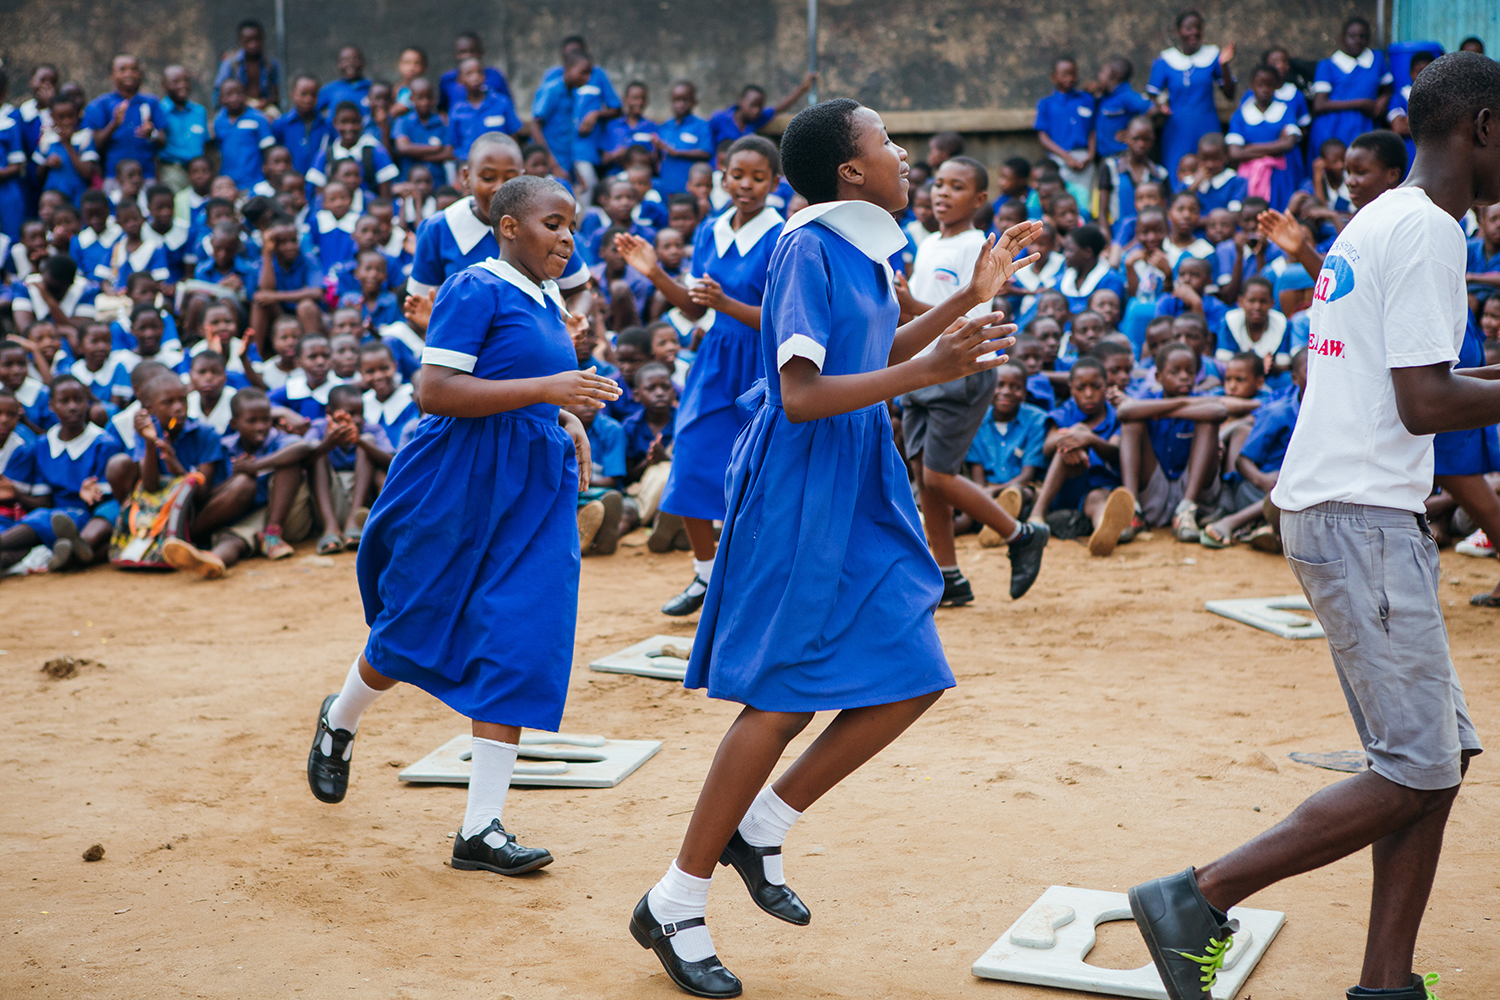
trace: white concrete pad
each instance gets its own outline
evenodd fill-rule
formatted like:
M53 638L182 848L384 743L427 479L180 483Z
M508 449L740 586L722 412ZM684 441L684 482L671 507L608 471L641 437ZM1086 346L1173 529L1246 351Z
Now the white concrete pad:
M1313 614L1305 596L1296 594L1279 597L1216 600L1206 602L1205 607L1209 611L1265 631L1286 639L1325 639L1325 632Z
M693 636L656 635L590 663L590 669L602 672L629 674L647 677L680 681L684 679L688 664L687 658L674 655L671 650L690 652L693 642Z
M1127 894L1053 885L973 964L972 974L979 977L1146 1000L1167 1000L1167 994L1153 963L1131 970L1113 970L1087 964L1084 960L1096 942L1095 927L1104 922L1132 919ZM1286 920L1282 912L1235 907L1228 914L1240 923L1211 994L1214 1000L1234 1000Z
M611 740L595 736L570 736L566 734L523 733L520 740L522 758L516 765L510 786L608 788L616 786L658 752L662 745L659 741L639 740ZM454 738L400 772L398 779L412 784L469 784L472 736L465 734Z

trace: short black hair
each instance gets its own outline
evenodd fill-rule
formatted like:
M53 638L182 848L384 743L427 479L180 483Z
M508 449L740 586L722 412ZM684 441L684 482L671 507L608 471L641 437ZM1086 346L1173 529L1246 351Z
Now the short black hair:
M44 278L49 280L56 287L70 287L77 276L77 265L69 256L62 254L54 254L44 259L39 269Z
M1201 23L1205 20L1203 16L1198 10L1191 8L1180 13L1177 17L1175 23L1176 28L1180 28L1187 19L1191 17L1197 18Z
M1093 252L1096 256L1103 253L1108 244L1108 240L1098 226L1090 224L1078 227L1068 234L1076 246Z
M1318 149L1319 156L1326 156L1329 149L1336 148L1342 151L1348 149L1343 140L1337 137L1330 137L1322 142Z
M616 224L612 224L601 233L599 245L601 251L606 247L614 245L614 240L616 236L629 234L630 228Z
M1408 118L1413 140L1417 143L1439 141L1458 128L1469 129L1480 111L1487 108L1500 114L1500 63L1478 53L1461 51L1444 55L1433 62L1413 83L1408 99Z
M1408 64L1409 68L1419 63L1426 65L1434 61L1438 56L1429 50L1424 50L1415 51L1411 57Z
M171 188L163 184L158 183L148 186L145 190L146 199L148 204L155 198L159 196L165 196L173 199L175 195Z
M303 333L298 339L296 349L296 355L299 356L303 354L307 346L316 341L322 341L328 344L330 337L326 334L321 332Z
M79 199L79 207L90 205L100 205L108 207L112 204L108 196L103 190L92 189L83 192Z
M1393 132L1386 130L1375 130L1360 135L1350 144L1350 148L1368 150L1384 167L1404 174L1407 167L1407 154L1405 142ZM1441 138L1460 122L1472 121L1453 113L1449 127L1439 131L1427 133L1429 141ZM1478 105L1491 107L1500 110L1500 65L1495 65L1497 85L1494 103ZM1465 103L1465 97L1454 98L1461 104ZM1452 113L1445 109L1442 114Z
M726 170L729 159L741 152L752 152L765 158L773 173L779 176L782 172L781 156L774 143L760 135L746 135L733 142L723 160Z
M351 111L358 115L363 119L363 113L359 105L352 101L345 100L338 102L334 109L331 117L335 118L346 110Z
M246 18L239 23L236 30L237 34L248 28L257 30L264 34L264 26L260 21L253 18Z
M496 192L489 207L489 216L492 226L498 226L499 221L506 215L519 219L522 213L528 210L545 194L560 193L572 198L571 192L554 178L522 175L505 182Z
M954 131L946 131L935 134L929 141L931 145L944 152L948 153L950 157L962 154L965 148L965 143L961 135Z
M673 373L671 368L661 362L652 360L645 363L638 368L633 379L632 388L637 388L648 374L659 374L666 378L670 381Z
M812 205L836 200L838 196L837 170L839 166L856 156L858 149L854 115L863 106L858 102L844 97L815 104L799 112L788 125L781 139L781 157L786 177L792 188Z
M648 328L641 326L632 326L620 331L616 339L616 346L629 346L640 350L650 355L652 335Z
M150 317L165 327L165 321L162 315L152 303L139 303L134 306L130 313L130 319L132 330L139 319Z
M989 184L989 177L987 168L980 161L966 156L956 155L949 158L943 165L955 164L967 168L973 176L976 187L981 192L987 191Z
M237 391L230 399L231 418L239 418L246 406L258 402L266 402L269 406L269 398L263 390L253 387L247 387Z
M394 354L388 345L380 340L370 340L363 343L360 348L359 353L362 358L369 355L382 354L394 362Z
M681 205L691 207L695 213L699 210L699 205L696 197L690 193L686 192L678 192L667 196L667 205L669 212L672 206Z
M342 405L353 402L359 402L363 395L362 390L351 384L342 384L333 387L329 393L328 402L330 406Z
M89 391L77 377L69 373L62 373L54 376L50 386L51 394L55 396L61 387L70 384L76 385L86 393Z
M1133 64L1131 60L1121 55L1115 55L1105 60L1105 66L1114 66L1121 81L1126 83L1130 82L1133 76Z
M1101 378L1105 377L1104 365L1099 358L1090 355L1086 355L1076 359L1068 374L1070 383L1076 376L1085 371L1093 371L1098 372Z
M1270 295L1271 293L1274 303L1274 285L1269 279L1257 275L1244 280L1241 287L1242 296L1252 285L1265 288Z
M209 349L205 349L192 357L189 367L196 367L201 363L217 366L222 369L225 365L225 361L223 355L216 351Z
M1132 349L1122 344L1112 341L1102 339L1090 348L1090 355L1102 361L1112 356L1121 355L1134 358L1134 353Z
M1020 179L1025 180L1029 180L1032 172L1032 166L1030 162L1023 157L1013 157L1006 160L1003 165L1010 170Z
M1153 358L1157 372L1164 370L1169 359L1175 352L1184 352L1194 359L1194 372L1197 373L1201 367L1202 361L1200 354L1184 342L1176 340L1171 340L1159 347Z
M1229 360L1242 362L1250 365L1254 377L1265 378L1265 368L1263 359L1253 351L1242 351L1234 353Z
M215 196L208 199L203 203L204 213L205 220L209 213L218 208L224 208L230 210L232 214L236 210L233 201L225 198Z

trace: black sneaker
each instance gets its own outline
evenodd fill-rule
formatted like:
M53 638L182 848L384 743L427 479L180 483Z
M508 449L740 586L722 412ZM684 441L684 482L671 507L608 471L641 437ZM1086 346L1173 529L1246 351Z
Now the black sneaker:
M1210 993L1239 924L1206 901L1197 886L1194 869L1190 868L1180 873L1132 887L1128 892L1130 908L1171 1000L1211 1000Z
M485 829L473 837L465 838L460 830L455 836L451 865L454 869L466 871L483 870L510 876L527 873L551 864L555 858L546 849L524 847L518 844L515 836L505 831L499 819L494 819ZM505 840L499 848L492 847L483 839L492 832L498 832Z
M313 743L308 757L307 774L310 789L316 798L326 803L340 803L346 795L351 765L353 733L343 729L331 729L326 714L339 695L330 693L321 705ZM324 735L332 736L331 752L326 755L321 751Z
M974 593L968 580L959 571L943 572L944 590L938 606L949 607L965 605L974 601Z
M1024 524L1023 535L1009 545L1008 553L1011 564L1010 595L1013 600L1021 598L1031 587L1038 577L1044 551L1050 536L1049 528L1044 524Z
M700 577L695 574L693 581L684 591L667 602L661 609L662 614L676 617L685 616L692 614L700 609L706 596L707 585ZM702 587L697 593L691 593L696 587Z
M1374 997L1383 1000L1439 1000L1431 988L1437 985L1440 977L1437 973L1430 973L1424 976L1413 973L1410 988L1388 992L1383 991L1377 992L1366 990L1359 986L1351 987L1346 993L1347 1000L1369 1000Z

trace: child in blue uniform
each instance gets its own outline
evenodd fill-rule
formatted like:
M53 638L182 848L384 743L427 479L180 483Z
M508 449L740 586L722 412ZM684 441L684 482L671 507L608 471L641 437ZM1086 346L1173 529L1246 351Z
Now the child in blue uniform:
M364 417L367 422L380 426L391 443L398 442L407 425L421 417L412 384L401 381L393 351L388 345L373 339L360 347L360 370L367 388L363 395Z
M454 840L452 867L516 875L551 863L546 849L521 847L500 823L522 726L555 731L560 723L572 658L579 566L575 496L587 486L590 455L584 428L562 405L601 406L618 394L614 382L578 367L556 283L572 252L573 198L555 180L527 176L508 181L488 207L500 242L499 257L469 268L442 287L431 317L421 380L425 417L412 440L399 450L363 530L357 568L371 636L339 693L323 700L308 761L309 784L320 801L340 802L347 789L352 745L361 713L399 680L417 685L473 720L473 756L466 817ZM490 485L478 494L466 485L479 479Z
M1261 64L1252 73L1250 85L1252 96L1237 109L1231 119L1225 141L1229 147L1229 158L1247 183L1246 194L1266 199L1271 208L1283 212L1296 189L1296 172L1289 163L1298 148L1302 135L1293 111L1286 103L1275 97L1281 83L1280 75L1272 66Z
M741 982L719 963L703 917L715 865L734 864L760 908L793 924L808 924L809 910L783 880L780 846L799 815L913 723L954 683L933 622L943 580L927 547L887 412L887 398L1001 365L1005 359L978 360L1010 344L990 313L939 337L948 326L999 291L1038 224L1026 222L987 242L964 288L901 329L889 260L907 241L891 214L907 205L906 153L889 139L878 115L850 100L832 100L803 110L787 128L781 148L794 189L812 204L787 223L770 263L761 333L767 379L756 387L754 417L734 450L723 536L685 684L745 706L719 747L676 861L636 906L629 927L638 944L653 950L676 985L700 997L738 997ZM788 744L821 709L840 712L823 733L771 787L761 788ZM936 348L919 359L913 355L937 338Z
M1191 10L1178 16L1176 23L1179 46L1163 50L1153 64L1147 89L1148 94L1157 100L1160 112L1168 115L1162 134L1162 163L1173 177L1177 176L1178 161L1182 156L1196 153L1199 138L1206 133L1220 132L1220 122L1215 108L1213 91L1216 84L1231 101L1235 97L1236 81L1229 68L1235 49L1232 43L1222 48L1202 43L1204 23L1201 14Z
M673 469L660 505L663 516L657 527L671 536L684 527L693 546L695 576L689 587L663 607L663 614L688 616L701 606L711 578L716 548L712 523L725 517L724 476L737 435L751 416L735 402L765 372L758 331L768 264L784 219L764 204L782 174L777 148L764 137L747 136L733 142L725 158L724 183L735 209L724 212L712 226L700 228L694 243L691 290L670 279L661 268L650 243L629 233L615 238L629 265L648 277L664 297L691 320L701 318L708 309L715 309L716 319L704 337L689 373L677 417Z
M212 137L218 146L222 160L221 173L233 179L240 190L248 192L263 180L262 151L276 145L276 138L269 120L259 111L247 105L244 85L231 78L221 85L220 94L222 106L212 122Z
M695 163L708 161L714 151L708 121L693 114L697 101L696 89L692 83L680 80L672 86L670 93L671 117L659 125L654 144L661 157L660 173L657 185L662 194L670 196L687 190L690 170Z
M1394 80L1383 53L1369 48L1371 30L1368 22L1359 16L1345 22L1340 49L1330 57L1319 61L1313 87L1312 120L1309 147L1316 149L1328 138L1339 138L1348 144L1374 127L1374 122L1384 120Z
M51 109L52 125L40 134L32 159L36 172L36 182L40 190L56 190L75 207L79 205L81 195L87 190L100 169L100 159L89 130L80 128L80 110L78 102L70 97L60 97L53 101Z
M473 139L486 132L501 132L514 136L522 132L524 126L517 116L514 105L507 96L491 91L486 84L484 69L479 60L471 58L460 62L458 78L464 89L464 96L453 104L449 111L447 142L457 160L466 162Z
M1094 126L1094 97L1077 89L1078 67L1073 59L1064 57L1055 61L1050 75L1055 91L1038 102L1034 126L1040 143L1057 166L1070 190L1081 202L1086 200L1092 186L1097 142Z

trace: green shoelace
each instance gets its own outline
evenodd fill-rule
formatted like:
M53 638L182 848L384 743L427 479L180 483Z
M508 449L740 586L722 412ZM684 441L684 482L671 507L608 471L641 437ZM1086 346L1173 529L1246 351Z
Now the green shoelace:
M1218 971L1223 967L1225 956L1232 943L1232 933L1223 939L1210 938L1204 956L1194 956L1182 951L1176 953L1199 965L1202 970L1201 980L1203 992L1208 992L1216 983Z
M1426 1000L1440 1000L1435 993L1433 989L1440 981L1440 976L1436 973L1428 973L1423 978L1423 984L1426 990Z

